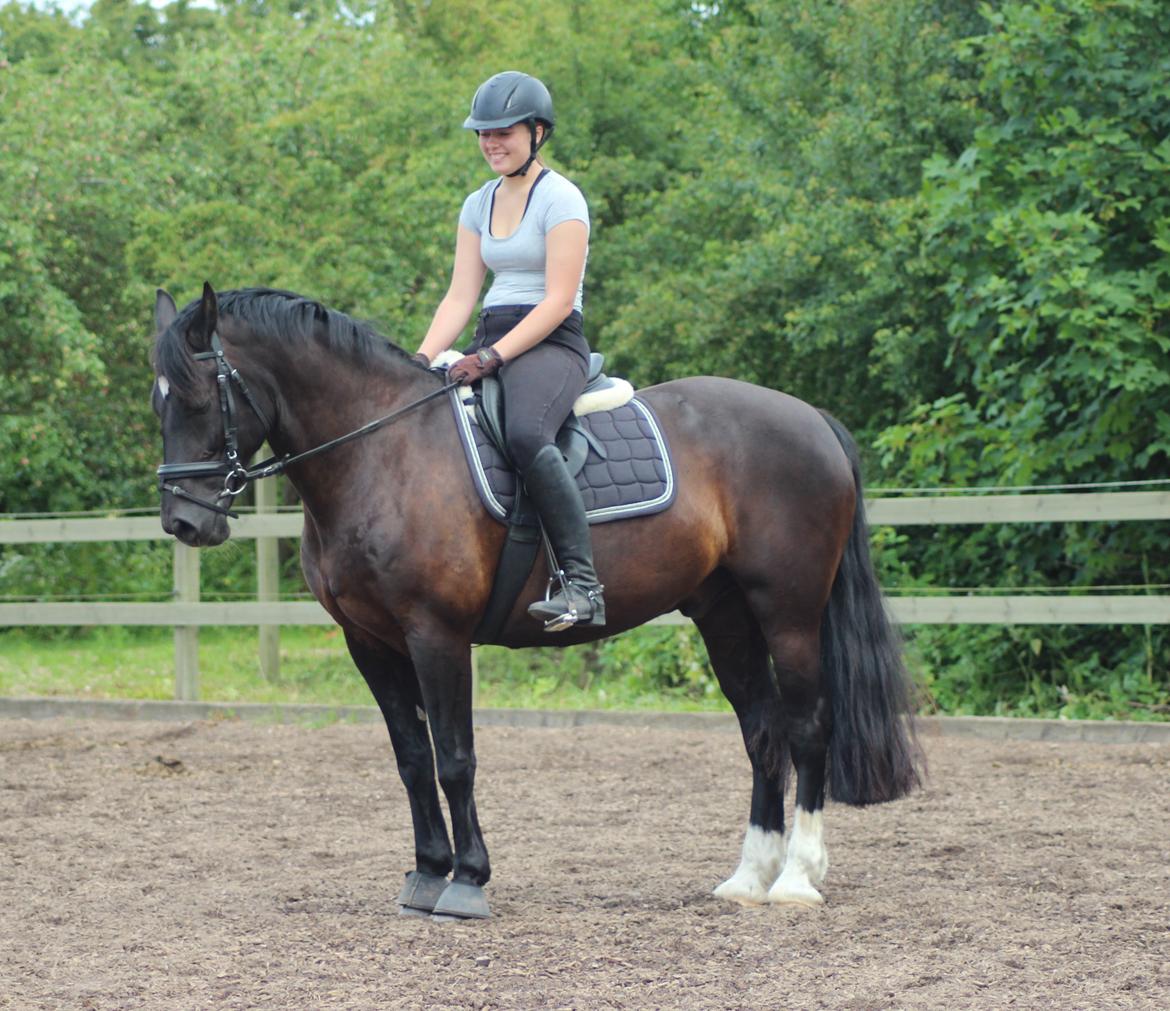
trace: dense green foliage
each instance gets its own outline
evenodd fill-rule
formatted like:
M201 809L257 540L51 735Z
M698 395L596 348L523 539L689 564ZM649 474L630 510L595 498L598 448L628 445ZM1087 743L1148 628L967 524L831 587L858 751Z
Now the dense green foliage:
M1170 34L1161 4L1141 0L1004 5L988 14L989 30L957 48L964 61L979 68L979 114L973 136L958 159L935 154L925 165L923 253L938 271L945 318L947 392L932 400L924 397L908 420L881 433L885 479L897 484L940 485L1130 481L1165 478L1170 437L1166 353L1170 345L1170 186ZM918 636L935 668L973 687L972 695L1004 705L1028 684L1027 706L1079 714L1096 700L1113 712L1166 700L1167 638L1134 629L1019 629L946 638L933 632ZM1169 560L1164 534L1136 524L1071 524L1037 531L989 527L970 532L957 551L954 537L935 536L918 547L917 568L939 586L1141 586L1161 582Z
M1163 477L1170 445L1170 327L1170 35L1159 0L1014 0L977 6L966 0L735 0L725 3L532 0L523 11L480 0L280 0L223 0L213 9L98 0L84 19L0 1L0 513L151 506L158 445L147 399L150 308L155 285L192 298L205 278L220 288L267 284L296 290L363 317L412 350L446 284L459 201L486 173L461 120L476 83L505 66L532 70L551 86L560 120L550 157L585 190L595 218L586 303L591 338L615 369L644 384L693 373L724 373L789 391L836 412L860 437L873 486L1075 483ZM912 646L936 699L948 709L1089 713L1164 704L1170 660L1166 635L1138 628L914 629ZM890 587L1151 585L1170 562L1165 536L1149 524L879 532L879 558ZM0 592L44 595L166 592L166 550L93 545L0 554ZM701 694L711 686L693 639L607 643L593 657L607 676L621 669ZM204 561L210 580L231 593L249 589L249 552L235 548Z

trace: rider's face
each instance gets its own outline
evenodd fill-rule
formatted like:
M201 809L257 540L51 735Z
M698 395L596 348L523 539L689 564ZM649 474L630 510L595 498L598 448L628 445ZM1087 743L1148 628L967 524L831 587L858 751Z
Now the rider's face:
M531 138L527 123L519 123L514 125L497 129L487 129L478 131L480 149L490 167L499 174L506 175L519 169L528 158L531 152ZM538 125L538 139L543 128Z

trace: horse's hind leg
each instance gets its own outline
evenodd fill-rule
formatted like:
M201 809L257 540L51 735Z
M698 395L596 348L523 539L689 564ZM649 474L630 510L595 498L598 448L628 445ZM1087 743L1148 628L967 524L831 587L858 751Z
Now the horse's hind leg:
M828 867L828 859L823 840L823 815L825 774L829 734L831 729L831 712L821 673L819 623L810 620L805 626L783 624L775 618L772 627L765 626L765 637L768 643L784 713L784 732L788 741L796 774L795 808L783 871L768 891L767 900L774 903L820 904L824 900L817 888L824 880Z
M743 841L740 864L732 876L713 891L717 897L749 905L767 903L769 889L779 876L784 858L783 784L787 757L777 736L779 695L770 671L767 645L739 590L725 594L716 604L694 621L703 637L714 672L739 721L753 775L753 783L749 822Z
M407 791L414 829L416 870L408 874L399 901L404 908L430 912L447 883L446 878L453 866L453 854L439 802L434 769L434 760L418 681L411 661L379 644L370 642L346 630L346 639L350 653L370 688L388 727L399 773Z

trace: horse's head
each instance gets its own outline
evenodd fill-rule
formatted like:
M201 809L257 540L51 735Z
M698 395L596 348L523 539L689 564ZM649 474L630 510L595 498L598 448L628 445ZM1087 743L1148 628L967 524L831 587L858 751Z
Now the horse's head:
M209 284L205 284L202 297L180 312L168 292L158 290L155 308L156 334L154 356L156 376L151 403L162 424L164 463L159 469L162 529L192 547L221 544L230 535L226 520L232 499L246 487L245 463L264 440L268 424L265 413L233 363L229 361L221 335L217 296Z

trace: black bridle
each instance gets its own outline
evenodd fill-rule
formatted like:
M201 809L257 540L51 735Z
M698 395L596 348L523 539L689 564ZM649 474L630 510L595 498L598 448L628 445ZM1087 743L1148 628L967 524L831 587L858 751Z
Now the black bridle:
M211 337L210 351L194 354L196 360L215 360L217 371L216 378L221 418L224 426L225 455L223 460L214 461L162 464L157 469L160 491L182 498L222 515L238 519L238 514L218 503L226 499L235 499L253 481L281 473L289 466L337 447L374 431L447 392L459 384L448 383L400 409L366 424L348 433L298 454L270 458L249 469L239 460L237 410L232 385L236 385L263 426L265 438L273 426L241 375L228 361L219 337L216 331ZM223 474L225 484L213 502L200 498L173 483L168 484L167 479L201 478Z

